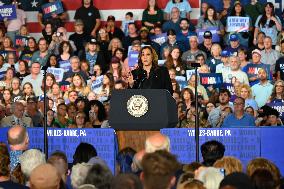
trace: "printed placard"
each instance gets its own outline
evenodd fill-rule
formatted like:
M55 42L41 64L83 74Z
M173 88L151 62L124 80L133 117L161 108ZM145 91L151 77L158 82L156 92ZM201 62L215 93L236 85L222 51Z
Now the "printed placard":
M65 70L62 68L53 68L49 67L47 70L47 73L50 73L54 75L56 80L56 82L60 82L62 81Z
M15 5L2 5L4 6L0 6L0 20L4 20L4 18L7 18L9 20L16 19L17 17L16 13L16 9Z
M24 47L28 45L28 39L30 39L26 36L24 36L16 35L15 38L15 46L18 47Z
M201 84L205 87L211 86L216 87L218 88L222 86L223 82L223 78L221 73L205 73L207 74L202 73L201 75L201 73L199 74L200 78L200 84Z
M220 37L218 33L219 29L216 27L210 27L206 29L198 29L196 30L198 38L200 44L203 43L204 39L204 37L203 36L205 31L210 31L212 34L212 42L220 42Z
M42 9L44 17L47 18L51 17L52 15L52 14L56 13L54 14L59 14L63 12L64 12L61 1L56 1L54 2L53 2L42 5Z
M167 40L167 33L161 33L163 34L155 35L154 35L150 37L151 41L153 41L159 44L160 45L166 42Z
M248 17L229 16L227 19L227 32L248 32L249 30L250 18Z

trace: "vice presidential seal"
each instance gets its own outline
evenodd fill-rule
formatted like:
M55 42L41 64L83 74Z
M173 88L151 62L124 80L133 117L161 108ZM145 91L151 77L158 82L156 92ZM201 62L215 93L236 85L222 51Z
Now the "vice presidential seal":
M134 116L135 117L140 117L146 114L148 110L148 101L144 96L140 95L133 95L127 102L127 109L130 115Z

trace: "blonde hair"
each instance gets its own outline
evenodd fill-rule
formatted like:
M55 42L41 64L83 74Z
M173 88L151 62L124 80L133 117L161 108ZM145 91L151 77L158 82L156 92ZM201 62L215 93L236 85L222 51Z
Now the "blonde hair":
M239 88L238 92L237 90L236 92L237 96L240 96L241 92L241 91L243 88L247 89L248 93L248 99L252 98L252 91L250 86L246 84L242 84Z
M225 170L226 175L228 175L235 172L242 172L243 167L241 161L238 159L234 157L230 156L224 156L224 157L216 161L213 166L216 168L224 168Z
M218 48L219 52L219 55L221 55L222 48L221 47L219 44L213 44L210 51L211 55L213 55L213 50L214 48Z

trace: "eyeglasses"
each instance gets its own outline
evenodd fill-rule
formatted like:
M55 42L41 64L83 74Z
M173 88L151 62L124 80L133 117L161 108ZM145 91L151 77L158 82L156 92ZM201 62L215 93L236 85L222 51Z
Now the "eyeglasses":
M237 105L243 105L245 103L238 102L240 103L235 102L232 104Z
M283 85L276 85L276 87L284 87Z

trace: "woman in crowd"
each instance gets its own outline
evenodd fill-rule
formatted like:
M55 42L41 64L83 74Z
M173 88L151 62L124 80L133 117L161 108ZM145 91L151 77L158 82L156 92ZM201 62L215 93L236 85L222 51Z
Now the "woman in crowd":
M55 54L51 54L48 59L46 65L48 67L55 68L59 68L59 63L57 59L57 56Z
M122 64L120 63L120 59L116 57L113 57L111 60L111 62L109 72L110 73L113 75L114 81L121 80L122 78Z
M96 100L92 100L94 101L90 101L90 105L91 109L89 113L89 117L91 124L93 127L94 128L101 128L103 125L105 121L106 123L106 118L107 118L105 109L103 105L100 101Z
M158 66L158 57L155 51L152 47L146 46L144 47L143 47L139 55L138 64L138 68L132 71L132 74L130 74L129 79L129 83L130 87L137 89L167 89L172 95L173 91L168 71L165 67L162 67Z
M119 58L121 64L123 64L123 63L125 59L124 53L125 53L124 49L120 48L117 48L114 52L114 56L118 58Z
M105 55L107 55L108 48L110 41L109 35L107 31L106 32L106 28L101 28L98 33L97 39L98 43L99 47L100 45L100 49L103 53L104 52ZM105 58L107 58L106 56Z
M3 50L8 51L16 51L16 50L13 45L13 40L12 42L11 38L6 36L5 38L4 36L3 46ZM16 54L18 54L17 52Z
M96 95L97 99L98 100L102 102L105 101L107 101L111 95L112 90L113 92L114 86L114 78L112 74L113 73L106 73L103 78L103 83L101 87L97 88L93 91Z
M273 46L274 48L277 42L277 35L280 30L281 32L282 26L281 22L279 18L279 17L275 15L273 3L269 2L265 4L265 12L261 15L259 15L257 19L255 24L254 39L254 43L256 46L257 42L257 36L259 32L264 32L266 36L267 36L271 37Z
M31 97L35 96L35 94L33 90L33 85L29 82L28 82L24 84L23 87L23 100L25 100L25 101L30 97Z
M75 122L75 118L77 114L78 110L77 107L77 103L75 100L75 103L72 102L67 105L67 115L70 120L72 120L73 124Z
M21 83L19 78L15 77L12 80L11 87L12 97L12 101L14 102L20 99L23 94L21 90L21 85L20 85Z
M109 53L109 57L112 57L116 54L114 54L116 49L120 48L120 49L124 48L122 47L122 43L119 38L113 38L110 42L108 48Z
M192 11L191 8L191 7L188 1L186 0L169 0L166 6L164 12L165 10L166 16L166 20L169 20L170 19L170 15L172 8L177 7L179 9L181 18L185 18L190 19L190 12Z
M19 68L18 72L14 75L17 77L22 81L25 76L29 75L29 69L28 62L24 60L19 60L18 65L19 65L18 69Z
M47 127L54 127L55 117L55 113L52 109L48 109L47 114Z
M221 36L225 35L224 34L224 27L223 25L217 17L217 13L214 7L210 5L207 10L205 14L205 17L200 17L200 19L198 21L196 28L199 29L206 29L210 27L216 27L218 30L218 34Z
M173 68L174 69L176 70L176 75L179 76L185 76L186 72L186 68L185 64L183 64L181 57L181 53L179 48L175 47L174 47L168 57L165 63L165 67L166 66L168 70Z
M253 107L249 106L248 106L245 108L245 112L250 115L254 117L256 117L255 111Z
M73 54L73 50L71 45L68 41L64 41L60 43L59 48L59 54L57 58L57 61L60 65L60 62L64 62L69 61L70 58Z
M1 105L5 107L10 106L11 106L12 102L12 93L9 89L5 89L3 92L3 100L2 98L0 106Z
M38 50L38 48L36 40L34 37L29 37L28 42L26 47L24 47L23 51L22 51L19 59L21 60L25 60L30 61L32 57L34 52Z
M243 84L240 88L237 95L245 99L245 107L251 106L256 111L258 110L258 106L256 102L252 97L252 91L249 85L245 84Z
M154 33L154 26L157 24L162 24L163 20L163 11L158 7L157 2L156 0L148 0L148 4L146 9L143 11L142 20L143 25L147 27L151 33Z
M216 71L216 67L217 65L222 63L221 60L221 55L222 49L220 45L218 44L213 44L211 48L211 53L212 57L208 59L207 59L206 63L209 67L211 73L215 73Z
M249 28L247 30L249 31L241 32L236 32L236 34L239 38L239 40L240 44L246 47L248 47L248 44L250 33L251 32L253 31L252 22L252 21L249 16L249 19ZM247 17L248 17L248 16L245 12L244 8L240 2L241 1L237 1L234 3L234 7L232 9L230 16ZM228 38L225 40L228 41ZM228 36L229 38L229 35Z
M195 91L195 82L196 78L195 74L192 74L190 77L189 82L188 80L188 85L187 87L192 90L192 92L196 95L198 95L198 102L203 105L205 106L208 103L209 99L207 92L204 86L199 84L199 82L197 82L197 94Z
M5 89L10 89L11 87L11 83L14 76L14 70L12 68L8 68L5 75L4 80L5 85Z
M86 97L90 91L90 90L89 86L87 86L84 80L81 75L77 74L76 74L72 77L72 81L69 88L67 92L66 91L64 96L66 100L67 99L69 91L70 91L74 90L77 91L79 96L83 96Z
M250 64L249 63L248 53L246 49L241 48L241 49L238 50L238 55L240 62L240 68L242 69L248 65L246 64Z
M210 102L209 101L206 105L206 107L204 111L203 112L203 119L207 120L210 113L210 112L216 108L216 105L214 103Z
M48 94L52 93L52 88L53 86L56 82L54 75L50 73L47 73L46 76L46 91ZM41 89L42 87L42 92L44 92L44 81L42 81L42 85Z
M194 128L195 126L196 111L195 106L195 101L192 101L190 105L190 107L191 108L187 109L186 114L186 119L184 119L181 123L180 127L183 128ZM206 122L207 120L202 119L203 116L201 112L198 112L199 116L199 127L206 127ZM198 107L199 111L201 108L201 106L198 102Z
M92 128L92 126L88 121L87 123L87 118L85 113L81 111L77 112L77 113L75 117L75 121L73 127L76 128Z
M270 98L269 102L275 103L278 102L284 102L284 81L282 80L277 80L274 85L273 91Z
M83 71L88 77L89 79L91 77L90 70L90 66L88 62L86 61L88 60L82 60L81 63L80 67L81 71Z
M185 88L181 91L181 95L182 101L186 110L189 109L190 109L191 102L194 101L194 94L191 89L187 88Z

